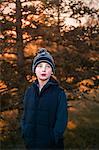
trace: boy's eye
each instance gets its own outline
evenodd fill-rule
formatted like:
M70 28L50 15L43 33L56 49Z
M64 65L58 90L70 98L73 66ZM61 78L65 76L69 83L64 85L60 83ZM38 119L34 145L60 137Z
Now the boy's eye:
M48 68L52 67L48 64L49 65L45 65L43 66L42 64L38 64L37 67L42 68L43 67Z
M42 67L42 65L38 65L38 67Z
M50 68L50 65L46 65L47 68Z

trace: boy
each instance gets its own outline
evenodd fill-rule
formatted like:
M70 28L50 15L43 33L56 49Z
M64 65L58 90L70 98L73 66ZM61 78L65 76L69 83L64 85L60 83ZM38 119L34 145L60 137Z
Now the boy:
M67 101L66 96L63 89L60 88L58 83L53 77L52 79L52 75L55 71L55 66L54 61L52 57L48 51L44 48L41 48L38 53L36 57L34 59L32 69L34 73L35 73L37 78L33 84L26 90L24 98L24 110L21 127L22 127L22 133L25 143L27 149L32 149L30 150L37 149L54 149L54 148L58 149L62 149L64 148L63 139L63 135L67 122L68 115L67 114Z

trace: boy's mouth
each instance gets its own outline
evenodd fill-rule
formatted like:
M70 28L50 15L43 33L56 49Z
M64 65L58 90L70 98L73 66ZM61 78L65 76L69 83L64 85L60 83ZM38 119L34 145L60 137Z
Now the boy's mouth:
M46 74L44 73L40 74L43 76L46 76Z

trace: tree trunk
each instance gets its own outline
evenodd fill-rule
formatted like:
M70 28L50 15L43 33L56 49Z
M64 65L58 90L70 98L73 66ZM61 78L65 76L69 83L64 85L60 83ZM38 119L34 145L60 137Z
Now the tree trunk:
M21 81L22 82L23 81L24 83L24 75L25 77L24 70L24 58L23 45L23 41L22 26L22 15L21 8L21 4L20 0L16 0L16 37L17 35L16 45L18 58L18 62L17 63L18 67L19 79L19 83Z
M57 0L57 49L59 49L60 42L61 38L60 27L60 8L61 0Z

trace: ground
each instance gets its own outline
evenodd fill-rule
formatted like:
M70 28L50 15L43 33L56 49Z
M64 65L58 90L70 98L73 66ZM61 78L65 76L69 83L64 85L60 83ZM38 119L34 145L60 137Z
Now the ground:
M67 130L66 130L64 135L65 137L65 142L64 140L65 145L65 149L88 149L86 150L95 149L99 149L99 141L98 143L99 135L99 103L94 102L96 101L91 101L84 99L77 101L70 101L71 104L69 105L72 107L69 107L69 119L68 126Z

